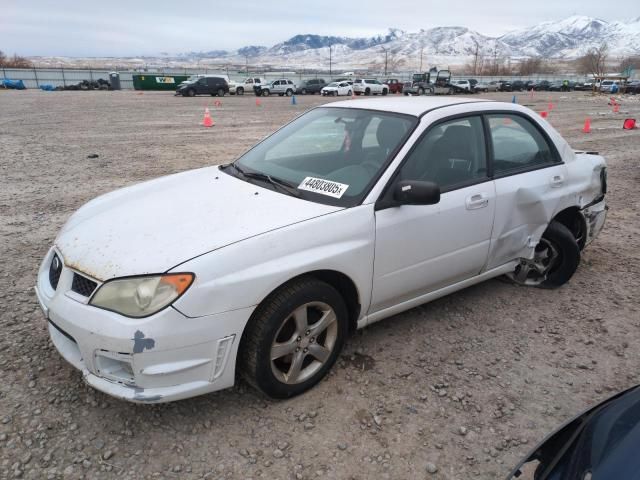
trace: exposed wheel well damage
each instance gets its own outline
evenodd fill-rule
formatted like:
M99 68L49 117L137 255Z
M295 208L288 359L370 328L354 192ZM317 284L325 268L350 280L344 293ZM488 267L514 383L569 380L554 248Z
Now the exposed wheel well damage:
M585 245L587 237L587 227L586 222L579 208L575 206L564 209L558 213L553 219L566 227L570 230L577 242L580 249L582 250Z

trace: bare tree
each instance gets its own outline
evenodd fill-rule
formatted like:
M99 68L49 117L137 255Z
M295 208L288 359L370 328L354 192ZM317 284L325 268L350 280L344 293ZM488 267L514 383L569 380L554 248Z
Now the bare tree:
M587 52L584 56L580 57L576 60L576 66L579 73L588 74L595 76L604 76L606 69L606 63L608 52L608 45L604 43L597 48L593 48Z
M473 39L475 46L473 57L473 65L472 72L473 76L478 75L478 67L480 52L480 48L479 44L476 39Z
M33 65L31 61L24 57L19 56L15 54L11 57L7 57L1 50L0 52L0 67L15 68L31 68Z

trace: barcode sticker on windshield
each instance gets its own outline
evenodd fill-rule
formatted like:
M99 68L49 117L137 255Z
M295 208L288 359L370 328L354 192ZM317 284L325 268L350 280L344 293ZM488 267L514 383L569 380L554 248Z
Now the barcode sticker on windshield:
M298 187L299 189L313 192L337 198L341 198L344 193L347 189L349 185L313 177L306 177Z

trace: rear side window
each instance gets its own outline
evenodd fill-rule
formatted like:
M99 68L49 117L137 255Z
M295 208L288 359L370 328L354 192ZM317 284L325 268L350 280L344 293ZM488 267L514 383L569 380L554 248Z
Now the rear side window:
M527 119L518 115L502 114L493 114L487 116L493 149L493 167L495 176L504 175L527 169L542 167L557 162L555 153L541 132Z

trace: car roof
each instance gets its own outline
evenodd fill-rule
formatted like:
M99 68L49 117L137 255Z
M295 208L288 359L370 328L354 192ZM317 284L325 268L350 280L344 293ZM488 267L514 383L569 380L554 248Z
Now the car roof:
M356 108L383 111L395 113L406 114L418 117L430 110L438 108L468 103L484 102L489 100L444 97L428 96L406 96L402 97L391 97L350 100L335 102L325 105L327 107Z

